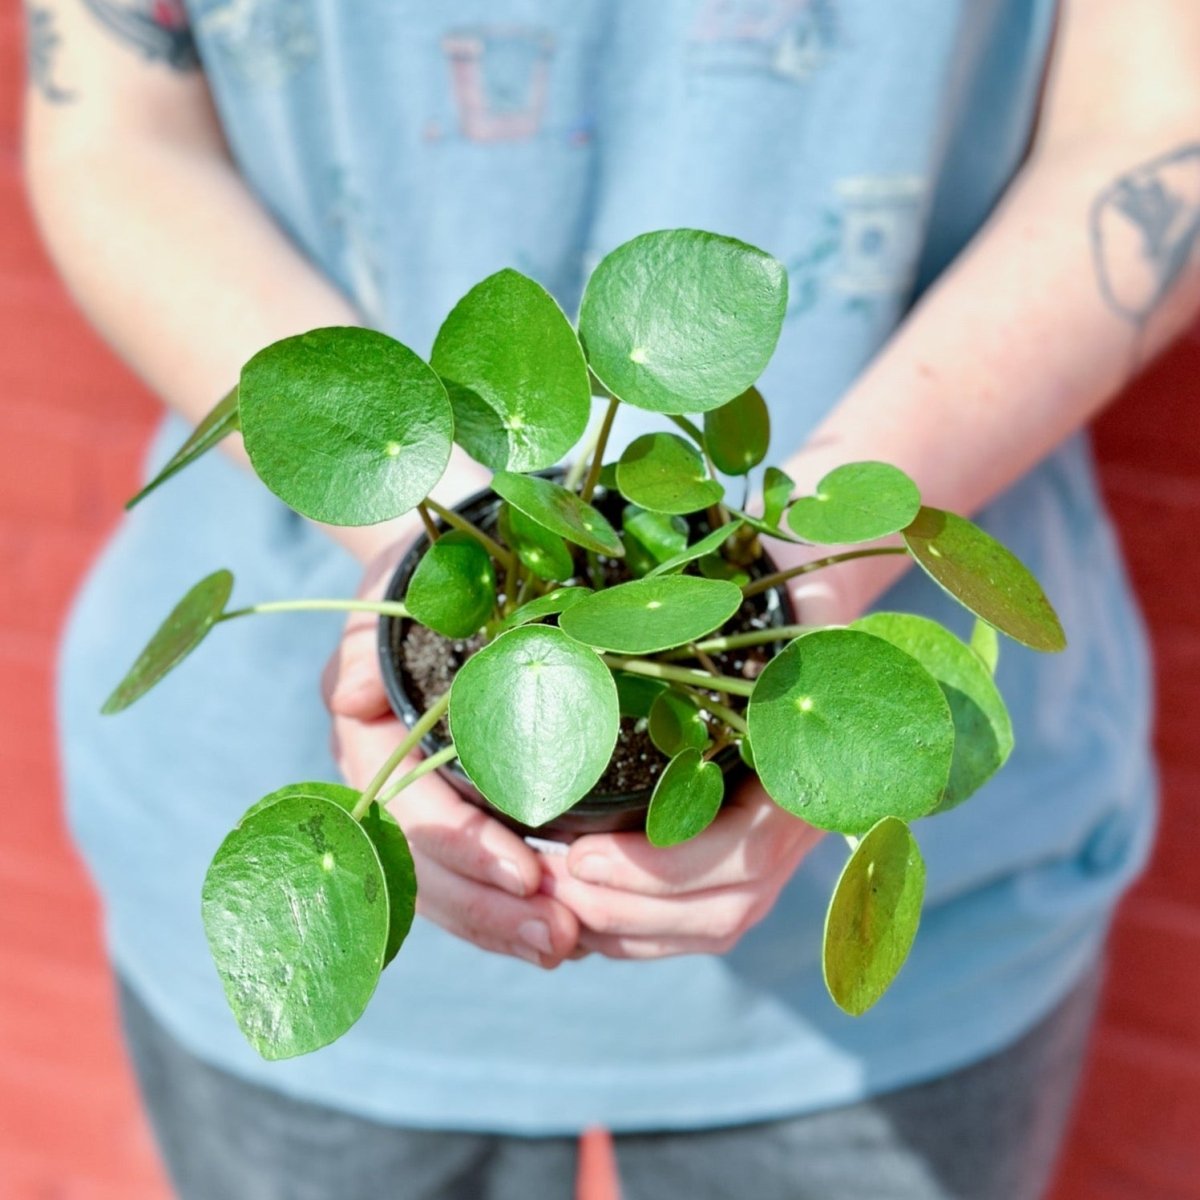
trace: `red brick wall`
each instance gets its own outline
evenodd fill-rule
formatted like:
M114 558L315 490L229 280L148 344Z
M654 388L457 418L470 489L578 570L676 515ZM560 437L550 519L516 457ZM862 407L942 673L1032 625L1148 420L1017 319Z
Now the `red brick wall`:
M0 2L0 536L0 758L10 787L0 841L0 1192L7 1200L59 1197L92 1200L160 1200L167 1195L117 1042L113 1002L99 946L96 906L65 837L57 801L51 710L51 666L57 630L72 590L130 489L155 408L141 388L110 356L75 313L39 249L21 195L17 146L21 31L16 0ZM1108 991L1081 1107L1054 1200L1193 1200L1200 1197L1200 884L1195 882L1200 815L1200 762L1194 725L1200 713L1200 529L1200 336L1192 336L1150 371L1101 421L1098 438L1107 489L1153 629L1159 669L1159 743L1167 792L1163 833L1152 871L1124 907L1115 940ZM592 1200L606 1195L602 1142L588 1143Z

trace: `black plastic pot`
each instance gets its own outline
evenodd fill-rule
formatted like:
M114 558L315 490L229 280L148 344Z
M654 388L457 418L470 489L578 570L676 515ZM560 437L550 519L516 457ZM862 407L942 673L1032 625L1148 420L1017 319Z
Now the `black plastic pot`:
M497 810L479 793L456 760L438 771L464 798L490 811L503 823L525 835L568 842L585 833L624 831L644 828L652 788L621 794L590 793L564 814L537 828L528 827ZM379 623L379 650L382 674L390 704L398 717L411 729L421 715L405 689L399 664L400 649L412 620L383 615ZM422 533L402 559L388 584L386 600L402 601L418 563L429 543ZM490 530L495 526L500 500L491 490L483 490L456 506L456 510L477 526ZM774 627L794 623L794 611L785 586L763 592L764 616ZM714 758L732 783L746 769L736 748L730 745ZM624 502L620 496L608 496L599 489L592 502L617 526ZM756 579L776 571L766 555L747 570ZM421 748L428 756L446 745L435 731L424 738Z

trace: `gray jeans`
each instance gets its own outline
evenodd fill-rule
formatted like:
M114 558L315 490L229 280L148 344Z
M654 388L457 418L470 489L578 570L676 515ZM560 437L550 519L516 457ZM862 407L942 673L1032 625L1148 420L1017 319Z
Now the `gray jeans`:
M695 1132L623 1135L615 1139L624 1200L1038 1200L1045 1191L1069 1116L1098 994L1100 971L1091 972L1048 1017L1006 1050L961 1071L854 1105L775 1122ZM294 1099L243 1081L194 1057L164 1030L127 985L120 984L120 1002L125 1035L155 1134L180 1200L570 1200L574 1187L577 1146L573 1138L525 1138L401 1129Z

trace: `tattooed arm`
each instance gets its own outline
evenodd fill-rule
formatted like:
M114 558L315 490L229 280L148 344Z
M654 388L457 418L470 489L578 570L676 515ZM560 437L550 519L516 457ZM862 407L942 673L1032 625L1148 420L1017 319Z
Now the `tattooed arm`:
M808 448L785 465L806 491L834 464L873 457L898 462L918 480L931 505L973 511L1022 475L1066 436L1086 423L1125 382L1133 365L1161 350L1200 310L1200 257L1194 244L1200 219L1200 3L1188 0L1065 0L1034 146L1026 164L992 217L817 431ZM582 923L580 946L609 956L635 958L725 950L764 915L819 835L774 806L758 786L749 783L704 834L678 847L657 851L636 834L595 835L577 840L566 858L549 864L551 894L570 906ZM877 558L829 573L829 582L797 591L813 620L850 621L903 570L903 559ZM771 550L783 566L815 556L778 543Z
M24 146L29 193L46 242L76 300L107 340L166 403L196 421L235 383L241 364L264 344L309 328L360 321L352 306L295 248L249 191L227 151L179 0L27 0L30 63ZM365 561L416 519L390 527L329 532ZM465 475L459 493L471 490L476 476Z

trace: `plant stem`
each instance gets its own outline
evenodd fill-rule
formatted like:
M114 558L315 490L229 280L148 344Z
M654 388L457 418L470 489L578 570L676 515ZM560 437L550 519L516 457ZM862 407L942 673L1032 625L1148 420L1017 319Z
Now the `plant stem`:
M439 534L431 513L426 502L422 501L418 506L418 512L423 523L428 540L432 544L438 540Z
M754 689L754 681L707 673L703 671L671 666L657 662L604 654L603 659L610 667L628 672L685 684L702 689L749 697Z
M700 429L691 421L688 418L681 415L669 415L669 419L679 428L697 443L698 447L704 448L704 436Z
M266 602L222 613L218 620L223 621L252 614L300 611L361 611L396 617L406 617L410 615L404 604L396 601L374 601L339 599L310 599L301 600Z
M704 761L711 761L736 739L724 734L715 740L707 750L703 754Z
M702 640L686 647L666 652L662 657L666 662L695 657L701 653L718 653L739 648L765 644L782 640L788 640L813 630L817 626L793 624Z
M418 747L421 741L436 725L449 706L450 694L448 689L421 717L393 751L364 790L350 815L357 821L361 821L371 804L394 771L408 754Z
M471 522L452 510L445 507L430 497L425 502L434 513L449 525L476 538L500 565L510 570L514 556L505 548Z
M743 734L748 733L748 727L744 718L724 704L714 701L707 695L701 695L696 697L698 703L714 716L718 718L731 728Z
M620 400L613 395L609 401L592 455L591 465L580 493L581 500L585 503L589 503L593 494L601 471L603 456Z
M577 455L568 468L563 480L563 486L568 490L575 490L579 485L587 468L591 461L601 428L597 426L580 447Z
M810 562L760 578L742 588L743 597L748 597L758 594L797 576L813 572L838 563L857 559L884 555L907 554L907 547L879 547L843 552Z
M394 783L379 799L380 805L386 805L410 785L426 775L436 770L457 757L457 750L452 743L438 752L423 759L411 770Z

